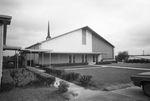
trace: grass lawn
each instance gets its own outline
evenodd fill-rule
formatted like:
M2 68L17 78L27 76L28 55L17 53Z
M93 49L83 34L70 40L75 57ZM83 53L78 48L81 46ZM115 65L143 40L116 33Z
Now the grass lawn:
M6 92L0 93L0 101L65 101L57 92L56 88L50 87L31 87L27 88L16 88L9 92Z
M103 67L105 68L100 68L88 69L72 70L66 71L69 72L73 72L80 73L82 75L90 75L94 78L93 79L100 87L108 85L109 86L119 84L129 83L131 82L130 77L133 74L144 72L146 71L138 70L133 70L125 69L117 68L107 67Z

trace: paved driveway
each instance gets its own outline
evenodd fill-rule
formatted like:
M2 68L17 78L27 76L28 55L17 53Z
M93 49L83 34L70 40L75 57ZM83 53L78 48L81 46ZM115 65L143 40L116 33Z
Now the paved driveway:
M113 91L96 91L86 90L82 90L79 96L78 95L78 100L76 101L150 101L150 97L145 96L140 88L134 86L129 88L123 89L121 89Z
M122 89L111 91L112 92L118 94L125 95L123 96L131 97L137 99L141 99L136 101L150 101L150 97L147 96L143 93L142 88L134 86L131 87L127 87L129 88Z

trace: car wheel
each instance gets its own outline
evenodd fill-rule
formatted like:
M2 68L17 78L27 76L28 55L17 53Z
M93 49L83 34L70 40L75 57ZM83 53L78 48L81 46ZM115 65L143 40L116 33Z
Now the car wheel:
M148 83L145 83L142 85L143 91L146 95L150 97L150 83L146 82Z

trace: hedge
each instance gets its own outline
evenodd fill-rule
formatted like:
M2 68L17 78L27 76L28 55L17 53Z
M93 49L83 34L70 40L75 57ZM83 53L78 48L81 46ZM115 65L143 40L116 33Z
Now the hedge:
M134 60L130 60L124 61L127 63L150 63L150 60L148 59L132 59Z

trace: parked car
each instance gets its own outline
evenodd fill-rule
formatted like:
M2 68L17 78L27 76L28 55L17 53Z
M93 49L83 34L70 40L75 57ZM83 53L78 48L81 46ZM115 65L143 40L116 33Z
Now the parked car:
M133 82L135 86L143 87L142 88L143 92L148 96L150 97L150 72L143 72L145 73L140 73L135 75L131 75L131 79Z

